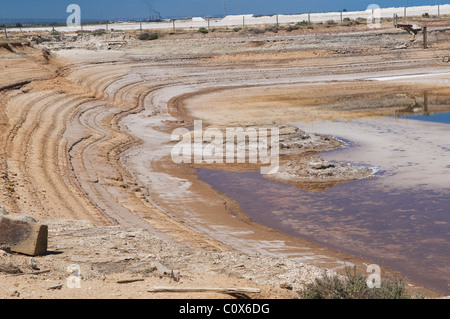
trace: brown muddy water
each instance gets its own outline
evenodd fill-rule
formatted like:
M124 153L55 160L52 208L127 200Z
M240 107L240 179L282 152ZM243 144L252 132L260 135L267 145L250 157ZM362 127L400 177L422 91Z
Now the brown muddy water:
M344 122L332 122L296 123L300 128L306 131L334 135L350 142L347 148L326 153L320 155L328 160L377 167L378 171L374 177L342 184L318 193L312 193L287 184L269 180L259 173L249 172L231 172L199 168L197 174L199 178L238 202L243 212L257 222L294 236L299 237L335 250L350 254L402 273L412 281L447 295L450 293L450 124L405 119L383 118Z

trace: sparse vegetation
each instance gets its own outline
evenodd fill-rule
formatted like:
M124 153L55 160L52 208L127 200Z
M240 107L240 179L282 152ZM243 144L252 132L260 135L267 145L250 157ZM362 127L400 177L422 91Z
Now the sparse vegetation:
M198 32L203 34L207 34L209 32L207 28L203 27L202 27L198 29Z
M144 41L149 41L158 39L159 37L158 33L152 32L154 33L150 33L146 32L147 33L143 33L138 36L138 39Z
M242 30L242 28L238 27L237 27L233 29L234 32L238 32Z
M353 20L347 17L348 18L344 18L342 24L342 25L346 26L350 26L360 24L360 23L355 20Z
M369 288L366 282L367 278L357 271L355 267L346 267L346 276L343 277L326 275L322 278L318 278L312 283L306 286L303 290L299 292L300 296L305 299L423 299L423 295L411 296L406 290L405 285L405 281L401 278L387 276L383 276L380 288Z
M291 32L295 30L297 30L301 27L298 25L289 25L286 29L287 32Z
M93 30L92 35L97 36L105 35L106 33L106 31L102 29L98 29L94 31Z
M279 31L279 26L275 25L276 26L270 26L265 28L266 31L276 33Z
M308 21L302 20L304 21L299 22L298 21L296 25L301 26L308 26L309 25Z
M249 31L253 34L262 34L266 32L264 31L266 30L257 28L253 28Z

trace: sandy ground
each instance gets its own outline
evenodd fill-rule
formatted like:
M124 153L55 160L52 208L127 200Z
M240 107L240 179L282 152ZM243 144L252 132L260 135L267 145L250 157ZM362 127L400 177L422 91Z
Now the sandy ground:
M266 123L269 108L277 107L270 121L282 121L300 100L305 103L306 112L293 120L318 119L337 113L347 119L365 117L369 111L364 108L367 88L374 95L393 86L390 82L369 84L349 82L381 77L450 71L448 64L441 61L448 49L447 34L439 31L430 36L430 50L421 50L419 42L411 42L406 33L393 30L385 34L360 32L337 35L323 34L316 35L289 34L270 36L200 38L196 35L169 37L150 42L140 42L131 35L121 36L120 45L107 37L84 36L76 41L57 41L33 47L16 42L2 45L0 64L0 126L0 143L1 203L11 214L26 213L50 225L50 254L35 258L40 268L51 271L40 275L5 275L0 282L6 298L176 298L181 295L146 293L147 288L157 284L261 287L261 293L254 298L293 298L297 290L327 269L337 271L345 265L363 265L364 261L275 231L254 222L242 214L235 202L198 180L192 167L176 165L170 159L170 134L174 128L191 126L193 118L203 119L205 124L226 123L245 124L249 118L258 123ZM82 283L87 289L69 290L64 283L69 264L78 264L88 272ZM182 279L160 276L151 263L159 262L179 271ZM346 110L337 93L345 90L355 92L355 109ZM8 261L25 272L29 257L2 254L2 261ZM143 281L121 286L116 281L130 276L143 277ZM410 97L398 97L404 106L389 105L388 109L401 109L409 105ZM223 295L200 294L180 297L218 298ZM265 93L253 95L251 86L262 88ZM386 110L369 110L376 115L384 115ZM342 81L330 90L329 81ZM63 284L62 289L46 289L53 285ZM421 89L429 88L430 84L414 84ZM316 99L303 99L313 91ZM237 88L238 93L226 94L230 88ZM322 104L331 105L331 110L323 110ZM238 100L241 105L239 109L233 107ZM409 49L395 49L406 44ZM279 286L293 286L293 291Z

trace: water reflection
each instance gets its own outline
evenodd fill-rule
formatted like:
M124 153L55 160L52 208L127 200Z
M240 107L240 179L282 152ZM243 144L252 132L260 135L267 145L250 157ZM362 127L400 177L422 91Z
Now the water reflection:
M445 123L450 124L450 105L448 101L450 101L450 96L442 94L430 94L429 90L424 90L422 96L410 96L411 102L409 106L403 109L395 111L395 118L402 118L434 122Z
M450 246L449 215L448 208L450 192L440 192L405 189L397 191L375 190L370 185L377 180L362 180L337 186L320 193L311 193L301 190L294 186L268 180L258 173L240 173L201 169L197 172L199 178L237 201L245 213L258 222L272 227L285 233L312 241L319 244L364 258L381 265L391 267L400 271L415 281L446 292L450 276Z

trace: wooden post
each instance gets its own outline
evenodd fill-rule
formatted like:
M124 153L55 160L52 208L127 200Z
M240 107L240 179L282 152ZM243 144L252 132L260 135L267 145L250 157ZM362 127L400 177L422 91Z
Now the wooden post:
M243 16L243 24L242 25L244 29L245 27L245 16Z
M311 15L312 14L308 13L308 25L312 24L311 23Z
M210 18L208 18L208 30L210 30Z
M278 14L276 16L276 25L278 26L279 25L279 21Z
M8 39L7 31L6 24L4 28L5 38Z
M140 32L142 35L142 22L140 22Z
M344 12L340 11L340 18L341 24L343 21L343 13Z
M428 48L427 43L427 27L423 27L423 48L426 49Z
M404 12L404 17L406 20L407 16L407 8L405 5Z
M428 102L428 92L426 89L424 92L424 113L427 114L428 114L429 109Z
M173 20L173 31L176 31L175 20Z

